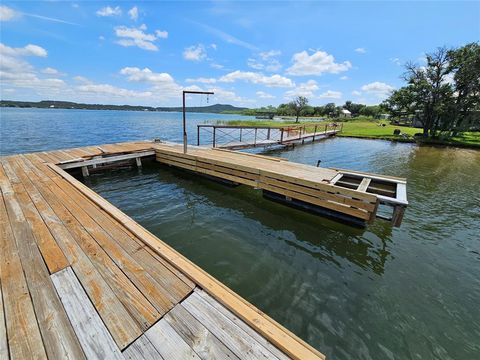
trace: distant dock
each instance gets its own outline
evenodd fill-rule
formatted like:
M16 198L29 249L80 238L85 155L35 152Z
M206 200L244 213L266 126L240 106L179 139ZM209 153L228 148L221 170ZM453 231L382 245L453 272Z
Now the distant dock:
M394 206L393 224L398 226L407 203L405 179L294 164L282 159L223 150L189 147L186 155L181 145L146 141L104 145L0 157L0 221L1 225L0 252L0 358L80 358L157 359L212 358L325 359L322 354L259 310L152 234L68 173L74 171L85 175L121 164L140 166L146 158L210 177L263 190L267 198L309 210L317 208L364 222L374 221L379 203Z
M210 145L214 148L220 148L234 150L262 147L283 146L290 146L307 142L313 142L333 136L340 132L343 126L337 126L336 123L316 123L292 125L267 126L255 125L227 125L205 124L197 125L197 145ZM202 142L206 132L211 135L207 142Z

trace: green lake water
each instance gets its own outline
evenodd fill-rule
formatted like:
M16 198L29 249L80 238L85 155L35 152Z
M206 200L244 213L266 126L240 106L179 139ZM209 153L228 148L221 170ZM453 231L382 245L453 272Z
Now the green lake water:
M184 172L155 164L136 170L116 171L92 177L87 184L169 244L285 326L333 359L480 359L480 151L415 146L378 141L338 138L289 150L275 151L268 154L307 164L315 164L320 159L324 165L407 177L409 205L401 228L394 228L380 220L363 230L289 208L263 199L261 192L241 186L233 189Z

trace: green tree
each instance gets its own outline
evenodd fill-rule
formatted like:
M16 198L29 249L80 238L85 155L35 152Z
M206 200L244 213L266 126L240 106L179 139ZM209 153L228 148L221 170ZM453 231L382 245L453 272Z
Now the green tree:
M299 121L299 117L302 111L308 104L308 100L307 98L302 96L299 96L289 103L289 106L294 113L296 117L296 123L300 122Z
M336 107L335 103L327 103L324 108L325 108L325 114L331 117L335 117L336 115Z

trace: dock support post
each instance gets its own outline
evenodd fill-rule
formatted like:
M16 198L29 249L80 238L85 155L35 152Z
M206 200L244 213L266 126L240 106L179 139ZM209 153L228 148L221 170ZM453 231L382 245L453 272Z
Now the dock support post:
M254 142L254 146L256 146L257 134L257 130L259 129L255 128Z
M284 132L284 128L281 128L281 132L280 143L283 143Z
M135 158L137 167L140 168L142 167L142 164L141 159L142 158L139 157Z
M242 128L240 128L240 136L239 141L242 142Z
M267 140L270 140L270 133L271 129L269 128L268 127L267 134Z
M200 128L197 124L197 146L200 146Z
M216 144L216 127L214 127L213 130L213 148L215 148Z
M317 131L317 126L319 125L315 125L314 129L314 133L312 141L313 143L315 140L315 135Z
M88 167L86 166L84 166L81 168L83 177L88 177L89 175Z
M394 208L392 216L391 222L394 227L400 227L400 226L402 222L405 210L405 207L401 205L396 205Z

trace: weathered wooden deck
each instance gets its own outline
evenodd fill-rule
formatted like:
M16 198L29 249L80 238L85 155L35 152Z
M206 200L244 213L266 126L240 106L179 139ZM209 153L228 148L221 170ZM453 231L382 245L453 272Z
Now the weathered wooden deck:
M61 168L81 161L86 169L105 163L107 158L150 155L164 146L148 142L109 145L0 157L0 226L0 359L82 359L128 358L133 359L239 358L244 359L323 359L323 355L260 311L156 237Z

